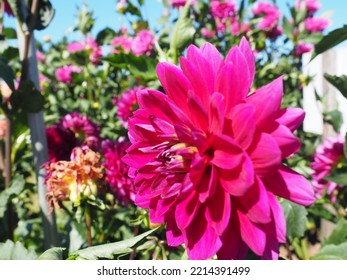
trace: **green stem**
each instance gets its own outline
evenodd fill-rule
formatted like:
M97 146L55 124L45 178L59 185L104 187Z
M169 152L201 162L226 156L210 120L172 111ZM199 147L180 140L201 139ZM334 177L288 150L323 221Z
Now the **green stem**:
M11 176L11 171L12 167L11 156L12 145L11 138L11 122L10 118L6 117L7 126L6 130L5 151L5 167L4 165L5 173L5 184L6 188L10 188ZM8 220L8 233L9 239L13 239L13 234L15 226L13 208L11 203L9 200L7 208Z
M86 229L87 241L88 247L90 247L92 246L92 242L91 225L91 212L90 205L87 204L85 210L85 215Z

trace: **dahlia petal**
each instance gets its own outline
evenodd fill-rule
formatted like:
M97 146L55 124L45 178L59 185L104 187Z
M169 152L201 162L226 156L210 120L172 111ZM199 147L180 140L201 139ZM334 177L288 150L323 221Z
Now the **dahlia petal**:
M231 211L231 199L229 194L227 194L221 186L217 186L217 188L213 196L211 196L207 203L207 210L205 213L206 218L208 222L215 230L218 235L221 236L225 230L228 225L230 219Z
M239 104L234 107L231 112L230 117L232 121L232 130L234 138L239 145L245 150L250 146L253 141L256 128L255 119L255 114L254 109L251 105L245 104Z
M192 192L185 197L182 200L176 204L175 215L177 226L182 230L186 229L192 222L196 216L197 213L200 207L199 196L197 192L195 191L190 191Z
M242 58L224 65L221 67L219 72L218 72L215 84L215 91L219 92L223 94L225 98L225 111L228 112L230 111L232 107L241 102L245 99L248 93L249 87L249 74L247 69L247 65L244 58ZM240 56L244 56L241 53Z
M127 153L122 159L123 162L132 167L138 169L142 167L148 162L152 161L157 155L159 151L153 151L153 153L145 153L140 151L139 148L140 147L144 145L144 143L136 143L131 146L127 151Z
M223 244L217 253L218 259L221 260L230 260L234 259L238 260L245 259L248 251L249 250L247 246L242 239L240 233L240 225L238 219L232 216L230 222L227 228L224 232L221 238Z
M252 163L248 156L245 156L243 162L234 170L228 170L218 169L218 175L219 181L221 185L225 191L233 196L243 196L249 189L254 183L254 171Z
M165 134L174 136L175 132L174 126L170 123L162 119L158 118L153 115L151 115L150 118L149 118L152 125L152 126L156 132L157 133L161 134Z
M183 231L184 236L186 241L187 251L189 258L193 260L203 259L207 259L213 257L221 247L222 243L219 237L216 233L214 229L208 224L203 213L204 209L201 209L202 213L199 213L196 218L190 225L187 229Z
M156 69L158 77L165 91L170 98L177 105L183 110L181 111L187 112L187 107L186 102L187 96L187 92L193 89L189 81L180 68L172 64L167 63L163 62L157 65Z
M242 37L239 47L247 62L250 75L250 80L253 81L255 73L255 57L253 52L248 41L245 37Z
M212 164L223 169L232 169L240 164L244 156L243 151L240 149L232 138L224 135L212 135L210 141L211 139L211 145L214 151L213 158L210 162Z
M201 203L203 203L214 194L215 191L217 186L217 172L216 167L209 165L211 166L207 166L200 180L199 191L199 199Z
M221 133L223 129L224 125L224 105L223 100L224 98L222 94L216 92L215 91L210 99L209 124L209 131L213 132L217 134Z
M215 74L216 75L217 74L219 69L224 62L222 57L218 50L217 49L213 44L206 42L208 43L203 44L201 48L200 49L202 54L206 60L210 63Z
M204 106L198 96L196 96L191 90L188 94L187 104L189 109L192 114L190 114L190 119L194 127L200 128L204 130L205 130L208 125L208 117L207 112L204 107Z
M261 259L266 260L278 260L279 252L279 246L278 241L274 238L270 236L267 236L266 245L264 252L261 257Z
M266 133L261 133L259 136L259 141L257 138L255 141L255 147L249 152L255 171L256 169L256 174L260 176L265 175L271 171L281 163L281 151L273 137Z
M297 173L286 166L282 165L277 171L267 177L262 179L266 187L274 194L299 204L306 206L311 205L315 200L313 188L305 177Z
M292 132L296 130L302 123L305 117L305 111L300 108L288 108L280 111L280 116L275 120L279 123L289 128Z
M270 135L274 138L278 145L280 149L282 154L282 158L286 158L298 151L300 148L301 144L298 138L294 136L290 129L283 125L279 125Z
M261 223L263 224L271 222L271 215L270 206L268 198L268 194L263 184L259 178L256 178L255 184L250 188L246 194L238 198L238 203L240 203L241 207L244 212L243 212L252 222L257 223Z
M268 198L271 209L273 221L275 225L276 230L275 231L278 242L285 243L286 241L286 221L283 210L276 197L270 192L268 192Z
M273 121L274 116L276 116L280 109L283 93L283 77L281 76L275 80L259 89L251 95L247 97L247 103L248 103L254 106L255 110L256 123L260 127L266 128L269 124L269 122Z
M241 236L243 240L255 254L260 255L262 255L264 252L266 244L266 235L263 229L256 224L250 221L250 220L246 215L239 211L237 211L238 216L240 224L240 226Z
M173 215L167 215L166 220L167 225L166 230L166 235L167 241L169 246L178 246L184 243L184 237L181 231L177 226L176 222Z

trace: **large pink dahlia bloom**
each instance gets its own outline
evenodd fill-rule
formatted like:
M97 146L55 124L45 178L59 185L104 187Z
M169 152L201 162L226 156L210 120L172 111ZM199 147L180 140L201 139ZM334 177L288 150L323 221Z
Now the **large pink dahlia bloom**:
M214 46L208 43L199 48L191 45L187 50L187 58L181 57L180 62L181 68L168 63L160 63L157 67L157 74L167 95L155 90L143 90L138 93L139 109L129 121L129 137L132 144L128 149L124 160L130 167L130 175L135 177L136 197L136 204L141 207L148 208L151 221L155 223L167 223L166 236L169 245L176 246L184 243L190 259L201 259L212 258L216 253L219 259L241 259L245 257L249 248L255 253L265 259L276 259L278 255L278 243L285 242L286 230L285 218L276 196L282 197L300 204L309 205L314 201L313 189L305 178L281 163L282 159L288 157L299 149L300 143L292 132L303 122L304 112L300 109L280 109L283 90L281 77L249 95L255 71L254 55L246 39L243 38L239 46L234 46L224 59Z

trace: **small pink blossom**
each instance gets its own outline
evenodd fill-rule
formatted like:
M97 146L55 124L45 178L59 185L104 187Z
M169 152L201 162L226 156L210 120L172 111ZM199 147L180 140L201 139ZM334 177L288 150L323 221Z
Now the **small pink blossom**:
M283 109L281 105L283 94L282 76L254 92L250 93L255 73L255 58L248 42L244 37L238 46L232 47L224 59L212 44L207 43L198 48L192 45L187 48L186 57L180 57L180 67L166 62L157 65L157 75L166 94L156 90L142 90L137 93L139 108L129 120L129 138L131 142L123 161L130 166L129 175L134 178L136 191L136 205L149 210L149 217L152 223L166 223L166 236L169 247L184 244L190 259L207 259L216 255L220 259L244 259L249 249L264 259L278 259L279 243L286 243L286 224L284 214L276 195L303 205L309 205L315 201L312 185L306 179L281 162L300 149L300 140L292 134L304 119L304 111L298 108Z
M154 47L154 36L152 32L148 30L140 30L142 31L138 32L133 40L131 45L131 49L135 56L146 55L150 55Z
M96 65L100 64L100 60L99 60L102 56L102 52L101 48L97 43L92 37L88 36L84 41L80 42L74 42L67 45L67 50L71 53L85 51L89 52L89 58L92 63Z
M223 21L230 18L235 16L237 11L237 7L235 1L233 0L227 0L223 1L219 0L212 0L210 4L211 13L214 18L214 19L218 19Z
M216 32L208 29L208 28L205 27L201 29L201 32L202 36L206 37L207 38L213 38L216 34Z
M306 8L307 12L312 15L314 13L319 10L321 6L318 0L300 0L295 3L295 6L297 9Z
M0 140L4 139L6 135L7 127L8 124L6 119L0 119Z
M305 53L311 52L313 49L315 47L311 44L303 42L299 42L295 49L295 54L299 56L303 55Z
M338 189L342 187L342 185L338 185L337 183L323 179L327 176L332 174L333 169L337 167L338 163L344 158L344 140L342 136L338 135L337 136L325 139L323 143L317 147L316 151L314 155L314 160L311 164L311 168L313 169L312 178L312 182L318 198L322 197L322 195L326 192L333 202L335 202Z
M185 6L185 5L187 1L188 0L168 0L168 2L172 7L177 8ZM196 2L195 0L190 0L191 6L194 6Z
M45 57L44 55L41 51L37 50L36 53L36 57L37 61L42 63L45 64Z
M246 22L240 23L235 17L235 21L234 19L231 24L230 29L231 34L237 36L241 34L245 34L249 32L250 31L250 27L249 23L244 23Z
M113 51L115 53L119 53L121 49L124 53L129 53L131 50L132 43L133 39L132 37L128 37L126 34L117 37L113 39L110 45L114 48Z
M118 141L104 140L102 143L102 153L105 159L103 165L106 171L106 180L109 184L112 192L116 197L119 202L127 205L131 202L135 202L135 194L134 183L133 179L128 176L128 172L129 168L126 164L122 162L122 158L125 154L127 148L131 145L124 140Z
M279 20L281 15L279 10L277 6L266 2L261 2L256 4L252 11L252 13L256 16L261 16L262 18L258 24L258 28L265 31L269 31L274 28L275 28L278 23Z
M56 79L60 82L67 84L71 84L72 82L72 73L81 73L82 71L82 69L76 66L72 65L65 65L67 66L63 66L56 69L55 73Z
M327 19L315 17L309 17L311 18L307 18L304 23L305 25L305 29L310 33L321 32L329 25L329 21Z
M48 86L51 81L50 79L49 79L45 76L41 74L39 74L39 81L40 87L40 91L44 91L44 89Z

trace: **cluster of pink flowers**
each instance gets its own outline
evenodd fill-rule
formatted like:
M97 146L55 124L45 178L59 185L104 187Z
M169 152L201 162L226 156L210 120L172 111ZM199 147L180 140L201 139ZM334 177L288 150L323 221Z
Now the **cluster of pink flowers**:
M278 7L276 5L265 2L261 2L256 4L252 10L252 12L255 16L259 16L262 18L261 19L258 24L258 28L269 33L271 38L275 38L282 34L281 26L277 26L281 16L281 14Z
M135 56L145 55L149 56L154 48L155 39L153 33L149 30L142 30L137 33L135 37L129 37L127 33L123 31L121 35L113 39L110 45L114 47L113 53L117 53L121 50L126 53L132 52Z
M210 8L212 16L216 22L217 26L217 31L222 33L226 31L227 26L233 19L236 16L237 8L236 4L234 0L212 0L210 4Z
M80 42L74 42L67 45L67 50L71 53L86 51L89 53L89 58L92 63L96 65L100 64L100 60L99 59L103 56L102 53L102 49L92 37L88 36L84 41Z
M47 137L49 160L51 162L55 162L59 160L67 160L70 156L72 149L78 146L87 146L93 150L97 150L99 146L100 138L100 129L97 124L93 123L87 116L82 115L78 112L74 112L74 113L66 115L60 119L60 122L51 126L46 128L46 133Z
M191 46L186 50L187 57L180 57L180 67L167 63L158 63L157 74L166 94L156 90L143 89L138 94L139 108L129 120L129 138L131 142L123 161L130 166L129 175L135 179L136 195L135 202L139 207L148 208L150 220L154 223L166 223L166 236L169 246L185 245L190 259L206 259L216 255L220 259L243 259L250 248L256 254L265 259L278 259L278 244L286 242L286 224L284 215L276 195L303 205L310 205L315 200L312 187L304 177L282 164L282 160L299 150L300 142L292 133L303 122L304 112L298 108L282 109L283 82L281 77L250 94L255 72L255 59L248 42L243 38L239 46L232 47L224 60L213 44L207 43L200 47Z
M335 137L327 138L322 144L318 146L314 155L314 160L311 164L311 168L313 169L312 178L312 182L316 192L317 197L320 198L325 192L329 196L333 202L335 202L338 188L343 187L332 181L328 181L324 178L332 173L332 170L337 167L342 158L344 158L344 140L342 136L338 135Z
M305 8L309 15L312 15L319 10L320 6L320 3L317 1L319 0L300 0L295 3L295 7L300 10L304 8Z
M188 0L168 0L168 2L173 8L177 8L185 6L185 5L187 1ZM193 7L196 3L196 0L190 0L191 7L192 5Z
M37 50L36 53L36 57L37 61L42 63L45 64L45 57L44 55L41 51Z
M310 17L306 19L304 23L305 27L306 30L310 33L321 32L325 30L325 28L329 25L329 21L327 19L315 17Z
M137 98L136 93L143 87L139 87L135 86L134 88L129 90L122 93L120 97L115 97L113 100L113 104L117 106L117 117L120 119L123 126L128 127L128 120L130 116L132 116L133 111L136 109L137 105Z
M72 83L72 74L75 73L81 73L82 71L83 70L79 67L72 65L66 65L56 69L55 73L56 79L60 82L64 83L68 85Z
M121 203L127 205L131 202L135 202L135 196L134 183L133 179L128 176L128 172L129 168L126 164L122 162L122 158L125 154L127 148L131 145L125 140L118 141L104 140L102 143L102 153L104 157L104 161L103 165L106 171L106 181L109 183L111 192L115 195L117 200Z

